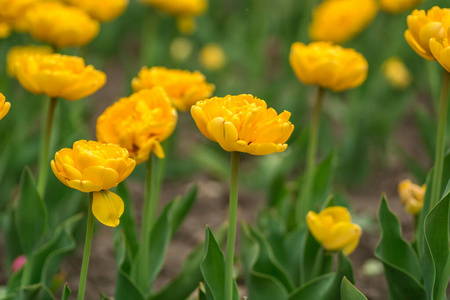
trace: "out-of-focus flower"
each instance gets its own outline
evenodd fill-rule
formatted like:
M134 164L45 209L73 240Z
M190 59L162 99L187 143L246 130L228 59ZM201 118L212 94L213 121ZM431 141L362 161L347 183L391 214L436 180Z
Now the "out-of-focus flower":
M79 8L62 4L57 2L45 2L34 5L26 11L25 18L27 25L27 29L31 36L37 40L50 43L58 48L84 46L93 40L97 35L99 31L99 22L91 18L86 12Z
M26 30L25 25L23 19L26 10L36 3L44 1L42 0L0 0L0 22L5 22L11 26L16 30L22 32Z
M403 62L403 61L395 57L391 57L383 63L382 68L383 75L392 86L397 89L406 89L411 84L412 78L411 74Z
M27 46L17 46L13 47L8 51L7 58L7 71L10 76L14 78L16 77L16 67L25 57L29 56L33 56L45 54L49 54L53 52L52 48L49 46L43 46L29 45Z
M140 0L141 2L155 7L169 14L183 16L194 16L202 14L207 8L208 4L207 0L179 0L175 1L159 0Z
M127 149L131 156L138 164L148 160L151 152L160 158L164 158L164 151L160 144L163 141L171 135L177 123L177 113L164 91L161 87L155 87L151 90L145 89L133 94L127 98L123 98L106 109L104 113L98 118L96 128L98 142L113 143L121 146Z
M99 221L108 226L114 227L119 224L119 219L123 212L124 206L122 199L117 195L108 190L124 180L134 169L136 162L130 158L127 150L115 144L104 144L93 141L80 140L74 143L72 149L68 148L64 148L55 154L55 159L51 161L51 168L58 179L67 186L85 192L93 192L92 212Z
M446 37L440 42L435 38L430 39L430 49L434 58L448 71L446 72L450 72L450 47L448 37Z
M9 37L11 32L11 27L5 22L1 22L0 20L0 39L3 39Z
M344 254L348 255L354 251L358 244L362 231L360 226L351 222L351 216L346 207L334 206L323 209L319 214L311 211L307 214L307 222L309 230L314 237L326 250L335 251L342 250Z
M37 94L45 94L51 97L60 97L69 100L77 100L92 94L102 87L106 81L106 75L102 72L97 70L91 65L86 66L82 58L57 54L46 54L48 55L28 56L23 58L16 67L16 74L17 78L23 87L32 93Z
M218 142L223 149L230 152L236 151L241 152L245 152L254 155L265 155L286 150L287 146L286 142L293 132L294 126L289 120L291 114L287 110L279 114L272 108L267 108L266 102L251 95L229 96L223 98L217 97L197 102L191 109L191 113L197 126L204 136L215 142Z
M11 105L8 101L7 103L6 100L3 94L1 92L0 95L0 120L9 112Z
M351 39L365 29L369 25L376 15L378 8L377 3L373 0L325 0L314 10L312 22L309 28L309 34L312 40L317 41L330 41L336 43L341 44Z
M423 10L414 10L407 18L408 29L405 32L405 38L408 43L415 52L427 60L435 60L435 58L431 52L430 47L430 39L434 38L438 43L442 43L445 36L447 36L447 30L450 24L450 9L444 8L442 9L436 6L426 12Z
M180 33L187 35L190 35L194 33L196 29L196 24L195 19L191 16L179 16L181 17L177 17L177 27Z
M190 39L183 37L176 37L171 43L170 47L170 51L171 57L175 60L179 61L183 61L185 60L191 55L192 51L193 45Z
M423 203L426 190L426 185L419 186L411 182L411 180L407 179L400 182L398 186L398 191L400 199L406 210L408 212L414 215L420 214L419 213L423 207Z
M74 0L65 0L65 2L69 4L80 8L87 12L91 16L96 19L102 22L107 22L112 20L116 18L124 12L128 5L128 0Z
M27 261L27 259L25 255L18 255L13 261L11 265L11 269L13 273L15 273L19 271L25 264Z
M316 42L305 45L302 43L297 42L292 45L290 55L290 64L299 80L305 84L310 85L318 85L324 88L328 88L338 92L360 86L365 80L367 76L368 64L365 58L359 53L352 49L347 49L340 46L333 45L328 42Z
M205 46L200 50L199 55L199 61L202 66L207 69L212 70L216 70L221 69L224 65L226 61L226 57L224 52L222 48L217 44L212 43Z
M164 67L153 67L151 68L143 67L136 77L132 79L132 87L134 92L144 89L149 89L155 86L161 86L168 96L174 106L177 110L184 111L188 110L197 101L205 99L211 96L215 88L215 85L207 83L204 75L197 71L191 72L184 70L168 69Z
M381 9L384 11L392 14L396 14L411 10L412 9L419 5L424 0L381 0L380 3Z

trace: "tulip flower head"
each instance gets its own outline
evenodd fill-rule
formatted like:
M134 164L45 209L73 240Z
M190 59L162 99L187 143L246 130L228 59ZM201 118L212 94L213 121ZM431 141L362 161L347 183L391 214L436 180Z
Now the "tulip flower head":
M91 18L86 12L79 8L62 4L57 2L44 2L35 5L27 10L24 18L27 24L27 29L31 36L37 40L49 43L58 48L73 47L78 47L86 45L96 37L99 31L99 22Z
M437 42L442 44L444 39L447 35L448 28L450 24L450 9L444 8L442 9L436 6L426 12L423 10L414 10L407 18L408 29L405 32L405 39L413 50L422 57L428 60L434 60L436 59L431 52L430 45L430 40L433 39Z
M441 41L435 38L431 38L429 42L431 52L434 58L445 68L447 72L450 72L450 50L449 37L447 36Z
M155 7L169 14L180 16L195 16L204 13L207 8L208 4L207 0L179 0L175 1L159 0L140 0L141 2Z
M333 45L328 42L315 42L308 45L299 42L295 42L291 47L290 58L290 64L299 80L307 85L317 85L338 92L360 86L365 80L367 76L368 64L365 58L359 53L352 49L347 49L340 46Z
M11 28L8 23L0 21L0 39L3 39L9 37L11 32Z
M13 273L17 273L25 264L27 261L26 256L24 255L18 255L13 261L11 265L11 269Z
M27 46L17 46L13 47L8 51L7 58L7 71L10 76L14 78L16 77L16 67L20 64L22 60L28 56L37 56L45 54L51 54L53 51L50 46L43 46L29 45Z
M80 140L74 143L72 149L68 148L64 148L55 154L55 159L51 161L51 168L58 179L67 186L87 193L94 192L93 196L92 211L95 217L102 223L108 226L114 227L119 224L119 219L123 212L124 206L122 199L117 195L108 191L110 188L115 187L127 177L133 170L136 164L134 160L130 158L126 149L114 144L104 144L93 141Z
M6 23L16 30L22 32L26 30L26 27L24 23L24 17L25 13L29 8L35 4L44 1L42 0L0 0L0 22L4 22Z
M419 186L411 182L412 181L408 179L400 182L398 186L398 191L401 201L405 208L405 210L411 214L415 215L419 214L422 209L425 195L426 191L426 185Z
M79 57L56 54L48 54L46 55L33 55L24 57L16 66L16 76L21 85L30 92L36 94L45 94L51 97L60 97L69 100L77 100L90 95L94 93L104 85L106 81L106 75L102 72L97 70L91 65L86 66L83 59Z
M403 12L408 11L417 6L424 1L422 0L381 0L380 3L381 9L386 12L393 14L398 14Z
M223 149L230 152L245 152L254 155L263 155L285 151L288 145L285 143L293 132L294 126L289 120L290 116L290 112L285 111L279 115L273 108L267 108L266 102L251 95L229 96L223 98L217 97L197 102L191 109L191 113L199 130L209 139L220 144Z
M3 94L1 92L0 94L0 120L8 113L11 106L12 105L8 102L6 102L6 100Z
M99 142L110 143L115 143L127 149L133 159L135 159L137 164L141 163L149 159L150 153L154 153L158 158L164 158L165 155L160 143L169 137L174 130L177 122L177 113L164 91L161 87L154 87L152 90L145 89L135 93L127 98L123 98L111 106L107 108L103 114L97 119L97 138Z
M309 34L312 40L317 41L328 41L339 44L345 43L364 30L371 22L374 18L378 10L377 3L373 0L325 0L314 10L313 15L312 22L309 28Z
M107 22L112 20L116 18L124 12L128 5L129 0L94 0L96 1L88 0L65 0L66 3L77 7L85 11L93 18L102 22Z
M226 57L224 52L222 48L217 44L212 43L205 46L200 50L199 55L199 59L200 65L209 70L213 71L221 69L224 65L226 61Z
M360 226L351 222L351 216L346 207L334 206L323 209L319 214L311 211L307 214L307 224L310 231L314 237L326 250L333 251L337 251L342 250L344 254L348 255L354 251L358 244L362 231Z
M215 85L207 83L204 75L197 71L191 72L183 70L169 69L162 67L153 67L151 68L143 67L137 77L133 78L132 83L133 92L136 92L142 89L150 89L157 85L162 87L176 109L180 111L185 111L198 101L205 99L211 96L215 88Z
M412 78L411 74L403 62L403 61L395 57L391 57L383 63L382 68L383 75L390 84L392 86L397 89L402 90L407 88L411 84Z

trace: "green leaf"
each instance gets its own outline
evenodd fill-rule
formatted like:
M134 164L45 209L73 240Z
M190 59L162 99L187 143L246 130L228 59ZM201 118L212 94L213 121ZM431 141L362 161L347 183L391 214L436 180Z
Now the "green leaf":
M176 199L173 208L170 213L171 235L173 237L181 225L191 209L197 197L198 187L197 185L194 185L185 195L182 199Z
M185 261L178 275L168 284L154 295L151 296L149 300L185 299L191 294L202 280L203 278L199 267L204 257L204 243L200 243L194 250ZM221 226L215 233L216 240L219 245L223 244L226 238L227 228L226 226Z
M450 272L450 268L449 232L449 220L450 198L449 187L450 189L450 181L448 182L446 194L429 213L425 218L424 233L423 265L425 288L428 299L445 299L446 295L446 290L449 280Z
M42 284L40 283L23 287L18 290L18 295L17 300L55 300L55 298L52 294L50 290Z
M426 299L425 292L422 282L422 276L421 267L417 256L412 247L402 237L401 228L399 220L391 211L388 206L385 196L382 196L381 202L378 214L378 218L381 229L381 236L380 241L375 251L376 257L382 261L385 269L386 278L389 288L390 299L418 299Z
M45 206L36 189L33 178L29 169L25 168L22 173L20 183L19 197L16 212L16 225L18 230L19 238L26 256L30 256L39 244L46 230L46 222L47 215Z
M287 196L288 192L285 182L286 182L286 178L285 178L284 174L277 174L271 182L269 189L268 202L268 206L271 207L277 207L282 199Z
M367 300L367 298L349 281L345 276L342 280L341 289L341 299L344 300Z
M329 197L331 185L333 181L336 166L335 151L332 151L325 159L317 168L315 172L314 178L314 182L312 191L313 201L312 203L317 203L315 204L323 205L324 201Z
M62 295L61 300L68 300L69 296L70 296L71 292L70 288L69 288L67 283L65 283L63 290L63 291Z
M128 248L128 252L131 256L131 258L134 258L138 250L138 246L139 244L137 235L137 231L135 221L135 209L131 198L127 188L125 182L123 182L118 185L117 190L118 195L120 195L123 200L124 204L124 212L120 219L120 224L118 228L122 230L126 241L125 243Z
M225 265L225 260L222 252L209 227L207 226L206 228L204 257L200 266L204 281L207 297L208 300L224 300ZM236 283L234 280L233 293L233 300L239 300L239 296Z

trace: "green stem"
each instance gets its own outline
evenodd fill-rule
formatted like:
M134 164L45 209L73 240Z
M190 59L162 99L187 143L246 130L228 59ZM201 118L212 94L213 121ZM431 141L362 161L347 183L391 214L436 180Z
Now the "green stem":
M232 300L233 296L233 272L234 252L236 235L237 221L238 195L238 175L240 152L232 152L231 157L231 171L230 192L229 215L229 220L227 242L226 246L225 269L225 286L224 293L225 295L224 300Z
M92 242L94 225L94 217L92 211L93 194L92 191L89 195L89 199L88 218L87 222L86 235L85 244L82 263L79 286L78 295L78 300L84 300L84 298L86 287L87 275L90 256Z
M44 130L43 138L41 144L41 149L39 163L39 170L37 186L38 193L42 198L44 195L45 188L47 177L49 164L48 160L50 141L55 110L57 103L58 97L51 97L49 103L46 121L45 132Z
M34 256L30 255L25 258L27 258L26 262L24 266L23 272L21 280L21 283L20 283L22 287L26 286L30 284L32 270L33 268L33 257Z
M312 276L311 275L310 279L313 279L320 275L320 271L321 272L324 260L324 255L325 249L322 247L321 246L318 252L317 252L313 267L312 274L311 272Z
M154 12L153 8L147 8L147 9L143 23L141 43L141 61L142 65L151 67L157 60L158 54L157 52L159 47L155 47L155 42L157 41L158 27L158 16Z
M312 209L313 204L312 201L312 191L316 166L316 161L319 128L320 118L324 89L319 86L316 100L314 104L313 113L310 128L309 141L307 153L306 178L305 183L297 203L297 223L302 227L306 222L306 215L309 210Z
M448 106L448 101L450 82L450 73L445 70L443 72L441 94L440 102L439 107L439 115L437 137L434 170L433 180L432 184L431 201L431 205L430 210L434 207L440 199L440 195L441 189L443 168L445 145L445 137L446 125Z

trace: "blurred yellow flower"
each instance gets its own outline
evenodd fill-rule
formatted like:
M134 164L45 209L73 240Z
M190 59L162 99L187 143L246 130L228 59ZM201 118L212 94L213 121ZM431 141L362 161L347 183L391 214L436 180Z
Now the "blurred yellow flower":
M192 52L193 44L191 40L187 38L183 37L177 37L171 42L170 49L170 53L172 58L177 61L183 61L187 59L191 54Z
M375 0L324 0L313 12L313 17L309 29L309 34L312 40L317 41L329 41L340 44L344 43L352 38L364 30L369 25L376 15L378 8L377 4Z
M411 10L412 9L419 5L424 0L380 0L380 5L382 10L389 13L396 14Z
M94 93L104 85L106 81L106 75L102 72L97 70L91 65L86 66L83 59L79 57L56 54L46 54L48 55L28 56L22 58L16 68L16 76L21 85L30 92L36 94L45 94L51 97L60 97L69 100L77 100L90 95Z
M93 194L93 199L92 210L95 217L105 225L114 227L119 224L119 219L124 209L124 205L122 199L115 194L108 191L107 190L118 185L122 181L132 172L136 164L134 160L130 158L127 150L115 144L104 144L93 141L80 140L74 143L72 149L68 148L64 148L55 154L55 159L51 161L51 168L58 179L67 186L85 192L100 192Z
M102 22L107 22L112 20L116 18L124 12L128 5L128 0L74 0L65 0L65 2L69 4L80 8L87 12L91 16L96 19Z
M333 45L328 42L315 42L308 45L297 42L291 46L290 58L290 64L299 80L307 85L318 85L324 88L328 88L338 92L360 86L365 80L367 76L368 64L365 58L359 53L352 49L347 49L340 46Z
M391 57L382 64L382 71L384 76L387 80L394 88L399 89L406 89L411 84L412 78L411 74L403 62L403 61L395 57Z
M426 12L423 10L414 10L407 18L408 29L405 32L405 38L408 43L415 52L427 60L435 60L435 58L431 52L430 47L430 39L434 38L437 42L442 43L443 39L447 34L447 30L450 23L450 9L442 9L436 6Z
M448 37L446 37L440 42L435 38L430 39L430 49L434 58L448 71L446 72L450 72L450 47Z
M0 20L0 39L3 39L9 37L11 32L11 27L5 22L1 22Z
M6 100L3 94L1 92L0 94L0 120L8 113L11 106L12 105L8 102L6 102Z
M326 250L335 251L342 250L344 254L348 255L354 251L358 244L362 231L360 226L351 222L351 216L346 207L334 206L323 209L319 214L311 211L307 214L307 222L309 230L314 237Z
M153 67L151 68L143 67L136 77L132 79L132 87L134 92L144 89L149 89L155 86L161 86L168 96L175 108L180 111L187 111L196 101L205 99L211 96L215 88L215 85L207 83L204 75L197 71L191 72L184 70L168 69L164 67Z
M224 65L226 61L226 57L224 51L218 44L212 43L205 45L200 51L199 54L199 59L200 65L209 70L216 70L221 69Z
M71 47L78 47L86 45L96 37L99 31L99 22L91 18L86 12L79 8L62 4L57 2L43 2L35 5L27 10L25 16L25 20L27 24L27 29L31 36L37 40L50 43L58 48Z
M49 46L45 46L29 45L27 46L17 46L13 47L8 51L7 56L7 71L10 76L14 78L16 77L16 67L25 57L45 54L49 54L53 52L52 48Z
M24 13L25 15L26 10L36 3L44 1L42 0L0 0L0 22L5 22L12 26L16 30L21 31L25 31L26 29L24 25L23 19Z
M133 94L129 97L121 99L106 109L98 119L96 128L98 142L113 143L121 146L127 149L131 156L138 164L148 160L151 152L160 158L164 158L165 155L160 143L170 136L174 130L177 122L177 113L164 91L161 87L155 87L150 90L145 89Z
M141 2L155 7L169 14L187 16L193 16L202 14L207 8L208 4L207 0L179 0L175 1L159 0L140 0Z
M231 96L229 95L223 98L217 97L197 102L191 109L192 116L197 126L204 136L215 142L218 142L223 149L230 152L236 151L248 153L254 155L265 155L286 150L287 146L286 142L293 132L294 126L289 120L291 114L287 110L279 114L272 108L267 108L266 102L251 95L245 95Z
M196 24L195 19L191 16L179 16L181 17L177 17L177 27L180 33L187 35L190 35L194 33L196 29Z
M426 185L419 186L411 182L411 180L407 179L400 182L398 186L398 191L400 199L406 210L408 212L414 215L420 214L419 213L423 207L423 203L426 190Z

